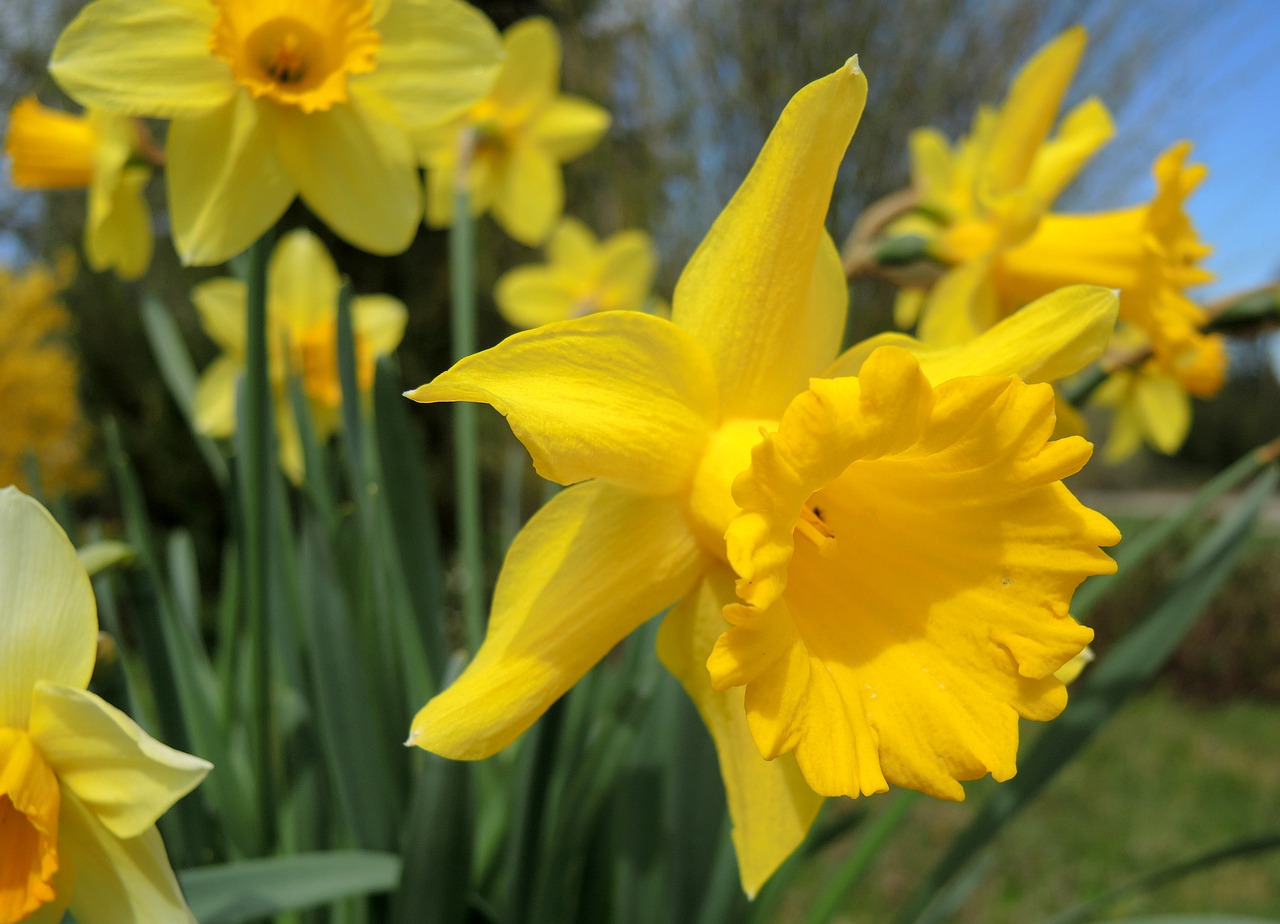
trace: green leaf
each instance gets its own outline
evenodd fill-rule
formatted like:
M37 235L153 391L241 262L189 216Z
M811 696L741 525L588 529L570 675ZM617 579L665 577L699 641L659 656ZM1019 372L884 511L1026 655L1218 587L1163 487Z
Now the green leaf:
M227 464L215 442L198 429L196 422L195 399L198 377L183 339L167 308L156 298L147 296L141 302L141 316L145 332L162 377L189 427L201 454L219 486L225 488L229 479Z
M927 907L980 850L1066 765L1132 694L1154 678L1238 563L1258 515L1280 476L1273 466L1260 477L1245 495L1193 549L1160 600L1141 622L1114 645L1072 693L1068 706L1020 759L1018 776L998 788L954 841L897 920L901 923L938 920L937 916L923 916Z
M408 817L403 873L395 905L395 920L403 924L461 924L466 921L471 877L472 839L474 816L471 809L470 764L425 754Z
M91 578L111 568L131 563L137 558L137 552L127 543L111 540L99 540L80 547L77 551L77 555Z
M178 874L190 908L200 924L240 924L288 911L304 910L345 898L388 892L396 886L401 874L401 859L389 853L346 851L279 857L184 870Z
M1266 835L1245 839L1201 854L1189 859L1157 869L1050 919L1046 924L1083 924L1094 919L1107 908L1136 894L1149 893L1163 886L1227 861L1251 856L1280 848L1280 833L1271 833Z

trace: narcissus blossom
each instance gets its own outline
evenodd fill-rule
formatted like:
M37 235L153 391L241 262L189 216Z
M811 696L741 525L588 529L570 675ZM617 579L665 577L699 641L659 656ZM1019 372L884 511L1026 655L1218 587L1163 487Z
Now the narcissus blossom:
M137 119L92 110L78 116L44 107L33 98L24 98L11 109L5 149L10 159L13 185L25 189L88 189L88 197L84 244L88 264L97 272L112 268L123 280L139 279L149 265L154 245L150 211L144 193L152 171L145 158L153 153Z
M337 354L337 316L340 279L334 262L319 239L304 229L283 236L272 255L267 276L267 333L270 378L274 395L276 428L282 469L297 484L305 474L302 447L288 388L289 375L298 375L318 439L325 440L339 427L342 397ZM224 352L203 372L196 393L197 426L213 437L225 437L235 433L236 383L245 366L246 287L242 280L227 277L209 280L192 289L192 297L206 332ZM352 320L356 351L357 385L366 392L372 385L377 357L392 352L402 340L408 314L403 304L388 295L366 295L353 298Z
M562 212L564 195L560 164L592 150L607 130L611 116L602 108L580 97L559 93L561 49L554 25L538 16L515 23L503 36L506 58L490 94L443 127L416 133L419 151L427 172L427 220L434 228L450 225L461 157L464 153L468 160L466 175L471 212L477 216L487 210L513 239L529 245L539 244L550 234Z
M297 195L341 237L372 253L401 252L412 239L421 216L417 164L407 130L444 121L482 97L492 83L501 57L500 38L483 13L455 0L93 0L62 33L49 68L63 89L83 106L121 114L170 119L166 175L169 205L179 252L187 263L216 264L245 249L274 223Z
M676 285L671 321L638 312L603 312L517 334L409 393L416 401L484 401L503 413L544 477L569 486L536 514L514 540L498 579L487 638L464 674L416 715L409 742L451 758L482 759L510 743L624 636L667 606L658 654L689 692L715 741L727 794L743 888L752 895L803 838L825 794L873 792L892 782L959 799L959 779L1013 774L1018 717L1051 718L1065 703L1064 687L1053 677L1092 637L1066 614L1078 581L1114 567L1098 546L1117 540L1112 525L1076 502L1058 480L1081 466L1090 449L1081 439L1052 442L1052 390L1022 381L1074 372L1099 354L1115 320L1115 297L1106 290L1080 287L1055 294L965 346L933 350L905 336L836 358L848 304L839 255L823 227L837 169L862 112L867 85L855 59L792 98L743 185L710 230ZM782 694L788 712L769 715L765 704Z
M11 487L0 490L0 924L22 921L58 922L68 908L81 924L115 924L126 921L159 924L195 921L184 901L154 823L206 776L211 765L153 740L127 716L86 689L94 666L98 631L96 609L90 581L65 533L37 502Z
M516 267L500 278L495 288L495 300L504 318L515 327L524 329L602 311L643 309L650 298L656 270L656 251L649 235L639 230L622 231L601 242L580 220L564 218L547 244L548 265Z

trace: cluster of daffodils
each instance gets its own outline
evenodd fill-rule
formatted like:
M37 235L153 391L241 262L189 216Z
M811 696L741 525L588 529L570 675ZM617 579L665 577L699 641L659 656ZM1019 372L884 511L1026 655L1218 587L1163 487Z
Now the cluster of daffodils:
M542 325L468 358L409 395L420 402L478 401L500 410L544 477L568 486L531 519L512 544L498 580L487 638L462 675L415 716L410 742L451 758L482 759L511 743L624 636L665 608L658 653L690 694L714 739L725 782L743 888L752 895L804 837L824 796L870 794L898 784L949 799L964 798L960 780L1014 775L1019 718L1050 719L1066 704L1065 686L1054 674L1079 656L1093 635L1067 613L1071 594L1083 578L1115 567L1100 548L1119 540L1113 525L1078 502L1061 482L1087 460L1091 446L1078 437L1054 441L1054 380L1073 373L1100 355L1114 325L1118 300L1106 289L1079 286L1055 292L963 344L929 345L898 334L836 356L848 305L840 257L823 227L837 169L863 110L867 84L854 59L793 97L748 176L680 277L669 320L637 312L594 312Z
M609 113L584 99L559 93L560 49L555 28L543 17L518 22L501 38L485 15L460 0L322 0L313 4L224 0L195 4L174 0L95 0L63 31L49 67L61 87L87 110L82 117L56 111L27 99L13 109L7 146L16 186L35 189L89 188L86 252L94 269L113 268L126 280L140 277L151 256L151 218L143 193L154 167L164 165L167 197L177 250L188 264L217 264L246 249L276 222L296 197L345 240L373 254L392 254L406 249L424 215L434 227L450 224L456 187L466 187L474 214L490 210L507 233L530 246L544 242L564 210L560 164L593 149L609 127ZM151 142L138 118L169 120L164 152ZM420 185L419 167L427 168L425 194Z
M919 320L919 337L930 344L961 343L1055 288L1075 283L1099 284L1120 291L1120 320L1114 350L1140 358L1117 373L1096 397L1099 402L1118 406L1107 454L1116 460L1132 453L1143 441L1168 454L1182 445L1190 423L1190 396L1211 397L1223 386L1227 356L1221 336L1202 333L1209 316L1185 292L1213 277L1198 264L1208 253L1184 211L1184 202L1205 177L1205 167L1188 163L1190 144L1177 143L1158 158L1153 169L1157 192L1147 204L1102 213L1064 214L1051 211L1054 201L1114 133L1106 105L1091 97L1064 115L1055 134L1050 134L1085 47L1085 31L1078 26L1062 34L1034 55L1016 76L1001 107L980 109L968 134L953 145L934 129L921 129L912 134L910 150L918 208L889 227L889 234L923 236L930 256L947 268L930 290L907 289L901 294L897 314L904 326Z
M193 922L155 826L157 819L204 778L211 765L153 740L128 717L86 689L94 668L98 634L96 607L89 578L66 534L37 502L11 487L0 490L0 882L0 922L58 922L68 908L80 924L118 924L122 922Z

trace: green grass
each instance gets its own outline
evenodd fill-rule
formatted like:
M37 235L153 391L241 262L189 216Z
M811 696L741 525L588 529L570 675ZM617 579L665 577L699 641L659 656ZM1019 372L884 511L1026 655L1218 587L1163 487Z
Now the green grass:
M966 924L1033 924L1156 868L1253 835L1280 830L1280 705L1243 701L1210 706L1192 704L1159 689L1130 704L1046 790L1040 799L1005 830L988 854L989 870L952 920ZM970 786L970 802L958 805L923 799L852 899L842 920L855 924L890 921L954 835L964 826L993 784L987 781ZM1115 914L1209 911L1280 917L1280 855L1280 851L1222 864L1116 908ZM808 896L815 895L842 854L837 849L810 871L810 880L796 889L780 920L800 920Z

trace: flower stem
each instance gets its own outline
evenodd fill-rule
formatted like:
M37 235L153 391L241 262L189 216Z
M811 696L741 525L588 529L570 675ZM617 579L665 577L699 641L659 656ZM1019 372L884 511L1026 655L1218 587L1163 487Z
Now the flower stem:
M266 317L267 273L271 234L266 234L248 250L246 325L246 368L242 393L243 456L241 486L246 615L250 637L250 688L253 707L254 751L258 779L263 844L268 851L275 842L274 820L276 816L274 711L271 695L271 676L269 598L267 579L272 507L269 496L274 460Z
M477 406L468 402L459 402L453 405L456 484L456 501L463 622L468 649L473 652L477 651L483 637L485 585L482 538ZM474 139L465 131L459 147L453 211L449 237L451 292L451 331L454 362L458 361L476 352L475 279L474 275L475 223L471 213L467 181Z

